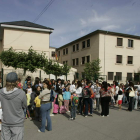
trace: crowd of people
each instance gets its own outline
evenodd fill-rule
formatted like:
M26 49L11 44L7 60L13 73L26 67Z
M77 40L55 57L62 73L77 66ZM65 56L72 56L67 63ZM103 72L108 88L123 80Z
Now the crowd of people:
M29 75L23 84L21 83L21 79L18 79L16 73L9 73L10 76L7 75L6 82L6 87L0 90L0 100L2 105L3 117L5 121L2 121L2 137L8 140L8 136L4 137L6 136L5 130L15 134L17 134L19 131L22 138L23 134L21 132L24 130L18 128L23 126L23 116L24 120L28 118L31 120L36 120L41 122L41 126L38 132L45 132L45 128L49 131L53 130L52 129L51 116L54 116L56 114L70 113L69 120L75 120L77 114L82 115L85 117L92 116L94 110L99 112L101 117L109 117L109 106L118 106L118 110L121 110L122 104L128 104L128 110L126 110L131 112L134 108L137 109L139 101L139 93L137 89L131 81L124 85L114 81L111 85L105 81L101 83L96 79L96 83L86 79L80 80L82 81L77 80L71 81L69 80L65 81L60 79L54 80L50 80L49 78L45 78L43 82L41 82L40 78L36 77L34 83ZM47 118L47 127L45 127L46 123ZM18 115L15 116L16 112ZM22 112L20 111L22 107Z

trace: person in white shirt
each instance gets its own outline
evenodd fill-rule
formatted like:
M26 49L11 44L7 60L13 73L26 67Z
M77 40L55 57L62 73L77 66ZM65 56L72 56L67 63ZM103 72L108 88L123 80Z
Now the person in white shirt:
M115 95L114 96L115 102L117 105L118 93L119 89L118 82L116 82L115 85L116 86L115 89Z
M27 94L30 94L31 96L32 91L31 84L27 84Z
M137 109L138 103L138 92L137 88L134 87L135 96L134 99L135 104L134 109Z
M121 90L119 90L118 95L118 100L117 98L118 102L119 110L121 109L122 103L123 94Z
M82 107L83 109L82 104L82 84L79 80L77 83L76 95L77 94L79 98L79 114L83 115L82 114Z
M72 84L70 86L70 92L72 93L74 91L75 87L74 81L72 81Z

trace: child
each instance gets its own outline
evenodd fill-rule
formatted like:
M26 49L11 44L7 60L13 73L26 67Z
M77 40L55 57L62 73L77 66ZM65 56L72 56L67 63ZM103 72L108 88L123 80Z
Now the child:
M27 99L27 114L30 120L31 119L32 119L30 116L30 101L31 99L30 94L26 93L29 91L25 90L26 95ZM26 117L26 116L25 115L25 117Z
M17 82L17 86L20 90L21 89L23 88L23 83L22 85L21 80L22 79L18 78Z
M27 93L31 95L32 91L31 84L32 83L27 84Z
M74 88L71 96L71 118L69 119L74 120L75 120L76 116L76 112L79 100L77 93L76 95L76 91Z
M119 111L121 108L122 102L123 94L122 96L122 92L123 91L119 90L118 95L118 101Z
M67 87L66 86L66 90L63 95L64 103L65 109L66 107L67 112L71 112L69 110L69 102L71 95L71 94L68 90L70 89Z
M39 120L37 121L41 121L40 109L41 105L41 100L37 97L41 94L40 93L38 90L36 93L37 96L34 101L36 105L35 111L36 113L36 118Z
M63 102L62 89L60 89L58 93L58 97L59 109L61 107Z

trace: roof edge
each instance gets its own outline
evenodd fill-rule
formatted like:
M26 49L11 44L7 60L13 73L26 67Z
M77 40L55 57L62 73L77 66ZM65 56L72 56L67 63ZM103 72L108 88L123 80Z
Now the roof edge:
M58 48L55 49L58 50L67 46L68 45L70 45L86 37L88 37L92 35L100 33L103 34L116 35L120 36L133 38L138 39L140 39L140 36L139 36L128 34L121 33L109 31L103 30L96 30L86 35L79 38L64 45Z

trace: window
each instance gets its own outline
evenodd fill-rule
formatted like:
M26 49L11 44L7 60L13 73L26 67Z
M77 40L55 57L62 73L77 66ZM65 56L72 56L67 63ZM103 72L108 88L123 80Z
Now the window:
M63 64L65 64L65 61L63 61Z
M68 61L65 61L66 64L68 64Z
M75 66L75 59L73 59L73 66Z
M133 64L133 56L128 56L127 63L128 64Z
M140 77L138 73L134 73L134 81L139 81Z
M90 56L86 56L87 58L87 63L91 62L90 61Z
M52 57L55 57L55 53L56 52L52 51Z
M87 47L90 47L90 39L88 39L87 42Z
M123 42L123 39L121 38L117 38L117 46L122 46Z
M73 45L73 52L75 52L75 45Z
M117 55L116 63L122 63L122 55Z
M80 78L79 77L79 73L76 73L76 79Z
M132 82L132 73L127 73L127 78L128 82L130 79Z
M65 55L65 49L63 49L63 55Z
M85 77L85 73L83 71L82 73L82 79L86 78Z
M82 64L85 64L85 57L82 57Z
M76 44L76 49L78 52L79 48L79 44Z
M79 65L79 58L76 58L76 65Z
M122 72L116 72L116 80L122 80Z
M129 39L128 40L128 47L133 47L133 40Z
M58 53L58 56L60 56L60 50Z
M114 72L108 72L108 80L113 80L114 74Z
M68 48L66 48L66 54L68 54Z
M83 41L82 44L82 49L86 48L85 47L85 41Z

